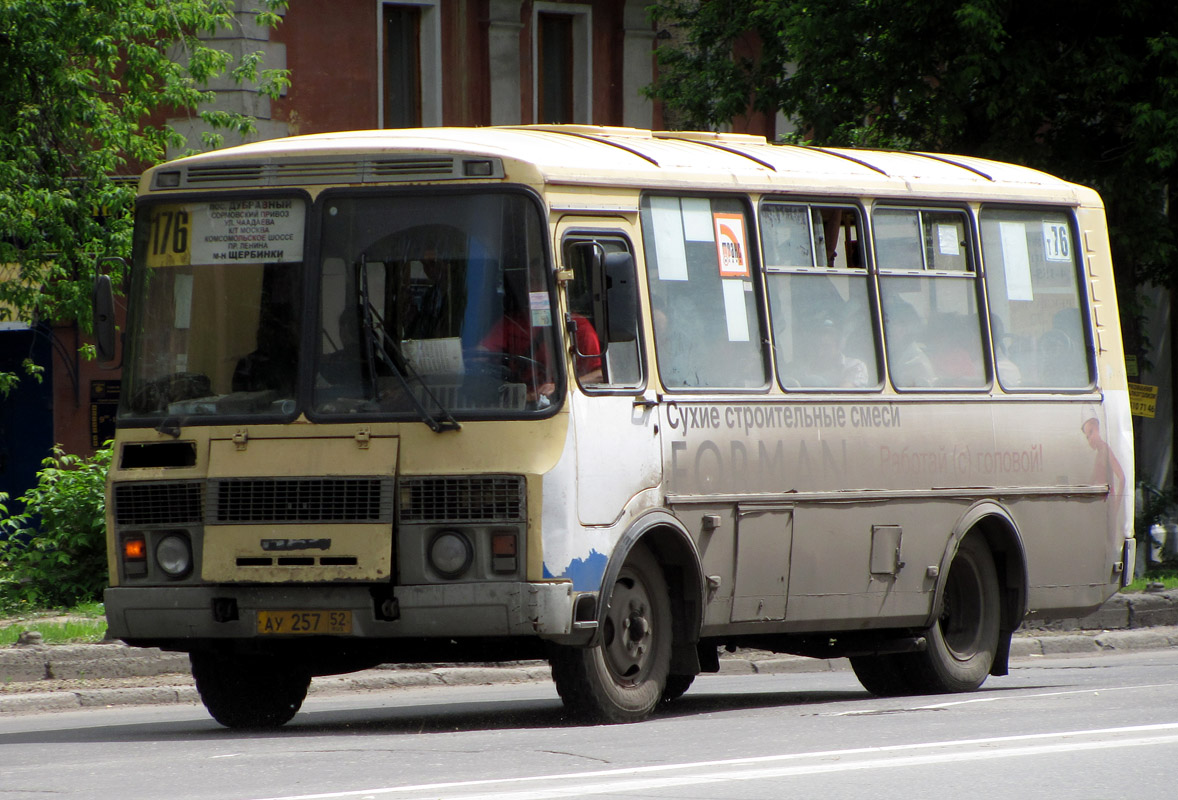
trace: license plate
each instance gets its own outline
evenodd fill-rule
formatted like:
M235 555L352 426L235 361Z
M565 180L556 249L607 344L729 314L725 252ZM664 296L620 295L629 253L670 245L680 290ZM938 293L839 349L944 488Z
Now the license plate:
M301 610L297 611L277 610L259 610L257 614L257 633L265 635L276 634L350 634L352 630L352 612L348 610Z

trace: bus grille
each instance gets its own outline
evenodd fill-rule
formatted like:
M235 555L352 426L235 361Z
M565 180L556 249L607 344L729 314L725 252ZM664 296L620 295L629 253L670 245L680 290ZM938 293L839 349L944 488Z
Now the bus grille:
M526 519L526 501L524 477L507 475L503 476L442 476L401 479L400 521L408 523L485 522L518 522Z
M376 478L294 478L290 479L224 479L210 481L207 505L207 517L213 524L286 523L342 523L393 522L392 480Z
M117 484L113 487L114 517L117 524L131 526L155 526L199 523L202 518L202 501L201 482L141 482Z

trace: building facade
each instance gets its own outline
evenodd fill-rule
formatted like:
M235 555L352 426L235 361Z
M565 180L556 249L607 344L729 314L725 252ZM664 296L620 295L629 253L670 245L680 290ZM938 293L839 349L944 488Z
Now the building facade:
M283 96L273 101L258 94L253 86L235 86L228 78L215 85L218 106L257 118L257 139L345 130L409 127L506 125L550 122L660 128L662 115L641 90L653 81L656 34L643 0L606 0L593 3L521 0L294 0L276 30L256 25L250 12L243 12L239 28L218 36L220 46L234 53L264 52L265 67L290 70L291 86ZM199 142L200 121L179 118L167 120L192 142Z
M252 0L239 0L242 9L235 29L215 34L215 45L235 55L263 52L263 69L289 69L291 86L275 101L248 85L237 85L227 76L208 86L217 92L215 108L243 113L256 119L255 139L356 129L561 123L663 128L661 110L641 90L654 81L657 32L648 18L644 0L597 0L593 3L552 0L292 0L277 29L257 25ZM102 366L79 357L78 348L84 342L75 323L31 328L20 324L0 333L0 355L9 354L18 366L26 355L47 368L43 382L22 381L22 389L0 402L0 490L18 494L34 483L36 470L55 442L71 453L90 454L112 435L120 384L119 365ZM186 137L190 147L199 147L204 126L198 118L162 117ZM225 146L237 143L226 135Z

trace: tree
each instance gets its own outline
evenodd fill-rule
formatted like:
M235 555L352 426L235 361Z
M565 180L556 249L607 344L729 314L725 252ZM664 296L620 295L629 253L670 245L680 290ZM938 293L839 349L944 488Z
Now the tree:
M1137 284L1178 285L1178 221L1172 212L1171 193L1178 184L1178 6L1170 0L1040 0L682 0L662 0L651 11L657 23L680 33L658 51L660 72L651 94L685 115L691 124L715 128L751 108L771 114L779 111L801 123L798 138L825 145L898 147L970 154L1027 165L1097 189L1105 199L1123 310L1133 310ZM1133 313L1124 314L1127 351L1139 350Z
M153 112L198 114L216 131L250 132L252 119L207 108L215 94L201 87L228 70L237 82L258 82L259 90L275 97L287 82L285 71L261 70L259 54L246 55L234 65L230 53L210 47L202 37L235 26L236 0L0 0L0 266L0 317L34 321L75 319L88 329L90 285L100 256L129 255L135 182L120 178L163 160L168 147L185 148L184 139L169 126L151 123ZM254 0L260 25L276 25L286 0ZM0 374L0 391L7 391L19 376ZM205 139L205 147L217 146L219 133Z

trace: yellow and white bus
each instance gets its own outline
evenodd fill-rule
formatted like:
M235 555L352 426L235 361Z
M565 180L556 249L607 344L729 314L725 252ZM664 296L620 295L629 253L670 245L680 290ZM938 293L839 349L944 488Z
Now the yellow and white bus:
M718 666L718 647L748 647L820 657L848 656L863 686L877 694L965 692L1006 671L1011 634L1024 619L1080 615L1101 605L1131 573L1132 445L1125 372L1104 213L1097 193L1026 168L967 157L772 145L760 137L574 126L347 132L267 141L178 160L147 171L140 186L120 410L108 495L110 632L127 643L189 652L199 692L212 715L226 726L282 725L298 711L311 677L397 662L547 658L564 705L584 720L637 721Z

